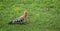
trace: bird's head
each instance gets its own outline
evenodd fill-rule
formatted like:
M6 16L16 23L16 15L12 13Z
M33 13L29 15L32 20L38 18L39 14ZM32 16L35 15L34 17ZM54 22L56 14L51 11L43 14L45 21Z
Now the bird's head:
M24 15L27 15L27 11L25 9L24 11Z

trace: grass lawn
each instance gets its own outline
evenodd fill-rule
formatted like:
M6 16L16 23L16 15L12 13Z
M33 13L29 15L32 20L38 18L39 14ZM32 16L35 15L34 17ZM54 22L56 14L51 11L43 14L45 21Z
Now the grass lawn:
M0 31L60 31L60 0L0 0ZM20 25L22 24L17 24L9 25L8 23L9 21L14 19L22 15L24 10L25 9L26 9L28 13L28 14L27 18L23 21L27 23L28 22L30 24L26 24L24 25L25 24Z

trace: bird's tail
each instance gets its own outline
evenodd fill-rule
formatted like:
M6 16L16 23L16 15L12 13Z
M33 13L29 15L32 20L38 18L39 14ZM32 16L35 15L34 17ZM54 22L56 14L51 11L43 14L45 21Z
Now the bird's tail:
M12 24L12 21L11 21L7 24Z
M15 22L16 21L11 21L7 24L14 24Z

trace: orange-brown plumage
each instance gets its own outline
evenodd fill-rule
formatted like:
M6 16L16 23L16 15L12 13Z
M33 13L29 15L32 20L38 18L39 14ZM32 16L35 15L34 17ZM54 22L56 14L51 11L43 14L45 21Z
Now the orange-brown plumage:
M24 19L25 19L27 15L27 11L25 10L22 16L20 17Z
M22 22L27 16L27 12L26 9L23 13L23 15L19 17L14 20L13 19L10 23L9 21L9 24L17 22Z

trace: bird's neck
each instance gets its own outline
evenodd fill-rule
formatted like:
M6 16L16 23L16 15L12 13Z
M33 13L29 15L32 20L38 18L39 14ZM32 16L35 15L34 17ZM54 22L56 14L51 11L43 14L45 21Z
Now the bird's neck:
M23 14L23 17L26 18L27 14Z
M27 14L24 14L20 17L25 18L26 18Z

